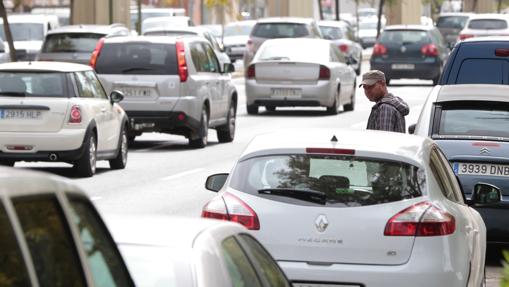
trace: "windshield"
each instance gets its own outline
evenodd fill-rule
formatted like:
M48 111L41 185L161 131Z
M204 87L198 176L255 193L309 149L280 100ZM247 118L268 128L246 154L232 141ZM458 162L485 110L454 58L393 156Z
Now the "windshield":
M305 41L301 43L292 41L291 42L267 43L259 53L258 61L282 60L298 62L321 62L328 61L330 55L328 43ZM309 51L313 51L313 53L309 53Z
M324 39L333 40L340 39L345 38L341 29L337 27L323 26L319 26L319 28L324 38Z
M224 35L225 37L230 36L247 36L249 35L251 31L253 26L251 25L240 25L236 24L238 25L228 25L224 27Z
M414 44L422 44L429 43L430 39L428 36L427 32L418 30L386 30L381 34L380 39L380 43L389 43L398 45L405 44L403 45Z
M507 22L504 20L492 19L480 19L478 20L471 20L468 26L468 28L473 29L490 30L507 29L508 27Z
M19 96L42 97L67 97L66 88L66 78L65 73L53 72L39 72L35 73L17 72L0 72L0 97L5 96Z
M233 173L230 184L232 188L254 195L274 200L306 205L319 204L334 207L363 206L397 201L421 196L424 183L424 175L414 166L400 162L331 155L294 154L296 155L277 155L252 158L239 163ZM325 203L318 202L312 197L320 197L320 193L325 195ZM310 200L305 200L304 194L308 190ZM275 195L267 192L275 189ZM294 197L289 193L293 190L295 193Z
M468 19L468 16L440 16L438 20L436 26L439 28L451 28L462 29L465 25Z
M9 23L9 25L13 39L13 41L42 41L44 37L44 25L41 23ZM0 36L2 39L6 39L4 32L3 24L0 24Z
M47 36L42 50L44 52L83 52L92 53L95 48L97 43L100 38L104 36L103 34L87 33L63 33L61 34L55 34Z

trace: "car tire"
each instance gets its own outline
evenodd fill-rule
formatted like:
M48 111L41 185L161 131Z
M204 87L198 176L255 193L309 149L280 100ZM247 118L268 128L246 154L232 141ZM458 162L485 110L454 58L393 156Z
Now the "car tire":
M117 155L116 157L108 161L111 169L123 169L126 167L128 154L128 141L125 127L122 127L119 138L119 143Z
M350 99L351 100L349 104L347 104L343 105L343 110L346 111L353 111L355 107L355 99L356 83L354 83L354 85L352 93Z
M14 160L0 160L0 166L10 166L10 167L14 166L15 162Z
M227 123L224 125L217 128L217 136L220 143L232 142L234 138L235 134L236 124L236 111L235 104L233 101L231 105L230 105L227 117Z
M94 133L92 132L85 140L83 148L84 152L81 158L74 163L74 167L78 175L85 177L90 177L94 175L96 170L96 162L97 158L96 157L97 153L96 146L96 138Z
M258 108L260 108L256 105L248 105L246 107L247 109L247 113L251 115L254 115L258 114Z
M265 109L269 112L275 112L276 108L275 106L265 106Z
M202 110L200 122L200 126L198 132L198 137L194 139L189 138L189 145L193 148L203 148L207 145L208 141L208 115L205 106Z
M332 105L327 107L327 111L326 109L327 114L333 115L337 115L339 111L339 105L340 107L339 100L340 88L338 88L335 96L334 101Z

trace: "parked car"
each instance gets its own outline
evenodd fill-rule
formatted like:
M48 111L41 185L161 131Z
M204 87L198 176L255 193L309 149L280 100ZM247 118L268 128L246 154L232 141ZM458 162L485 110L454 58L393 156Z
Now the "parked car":
M35 59L41 48L45 36L49 31L58 27L59 25L57 15L42 15L20 14L8 15L9 25L13 39L16 57L18 61L27 61ZM0 21L0 38L5 40L3 21ZM8 49L8 44L4 42L6 49Z
M358 28L358 35L359 41L362 47L363 48L373 47L377 39L377 27L378 23L376 19L366 19L368 20L359 21ZM383 30L384 26L382 23L381 30L382 28Z
M351 64L352 62L352 67L355 71L358 76L361 72L362 56L362 46L354 40L356 39L352 37L353 33L349 34L349 25L344 22L340 21L319 21L318 25L324 38L325 39L330 40L338 47L345 57L350 58Z
M221 67L212 47L206 39L199 37L182 37L140 36L138 37L118 37L106 39L98 45L91 59L91 66L95 69L107 91L120 90L126 95L122 105L130 119L130 128L128 135L130 141L144 132L158 132L182 135L188 138L191 147L202 148L208 144L208 128L216 128L219 142L232 142L235 134L237 103L238 96L230 74L234 69L231 63Z
M155 28L164 29L164 28L183 27L189 27L194 25L190 17L186 16L173 16L171 17L153 17L143 20L142 24L141 35L145 34L145 32Z
M232 63L230 58L223 47L218 43L216 39L210 31L204 28L200 27L180 27L176 26L178 27L168 28L160 27L156 28L148 29L144 32L143 36L184 36L189 35L202 37L206 39L211 45L214 50L219 61L221 66L225 64Z
M137 286L149 287L154 286L221 287L230 286L290 287L290 283L278 265L262 245L241 225L215 220L160 217L107 216L107 223L116 241Z
M259 106L264 106L267 111L275 111L276 107L287 106L321 106L326 108L328 114L337 114L342 105L345 112L354 110L355 103L356 75L354 70L335 44L327 40L321 39L276 39L265 41L248 67L245 81L247 114L257 114Z
M0 224L2 248L0 248L0 286L135 286L118 249L95 207L82 190L68 180L44 173L4 167L0 167Z
M126 114L118 104L124 97L119 91L113 91L107 95L93 70L89 66L60 62L15 62L0 64L0 164L13 166L16 161L60 161L72 163L77 173L88 178L96 172L96 160L109 160L109 164L112 169L124 169L127 163L127 134L128 122Z
M485 226L478 212L466 205L453 171L437 145L429 138L380 131L300 130L259 135L251 141L235 165L231 174L215 174L207 179L206 188L220 192L203 207L202 217L238 222L246 226L269 251L295 286L341 285L356 286L394 286L396 282L411 282L411 286L483 286L486 243ZM488 205L492 198L495 205L500 198L500 189L481 183L475 191L474 202Z
M457 41L460 32L465 26L470 16L475 15L472 13L468 13L458 12L454 13L441 13L437 19L436 23L436 27L437 27L444 38L449 48L452 48Z
M499 187L502 193L502 202L495 207L487 206L476 206L477 211L482 215L488 231L487 236L488 243L509 243L509 201L509 160L507 156L509 152L509 131L507 127L507 119L509 119L509 86L505 85L466 84L456 85L436 86L431 92L424 106L418 121L410 130L415 134L430 137L435 140L443 151L460 182L466 198L471 199L475 191L475 184L479 181Z
M224 26L224 32L222 42L225 50L228 55L233 62L237 60L242 59L245 52L247 43L249 39L249 36L256 22L255 20L247 20L243 21L232 22Z
M129 30L122 24L114 24L110 25L77 25L60 27L49 32L45 38L40 52L37 57L37 61L60 61L84 64L88 64L92 53L100 39L104 37L125 36L129 35Z
M503 14L477 14L471 16L465 25L465 26L460 32L458 37L458 41L464 40L470 38L476 37L493 36L509 36L509 15Z
M201 217L222 219L241 223L249 229L278 262L292 283L302 286L313 285L394 286L394 282L412 282L412 286L482 286L486 245L486 228L479 213L465 204L459 185L449 164L436 144L429 138L379 131L318 130L314 129L272 133L258 136L252 140L240 157L231 174L215 174L207 179L206 188L220 193L204 206ZM491 192L500 195L500 191L485 184L479 184L473 200L481 204Z
M269 18L259 19L254 26L247 42L247 48L244 55L244 67L247 67L251 62L260 46L268 39L285 38L323 38L315 20L306 18L284 17L280 18Z
M381 34L374 47L370 61L371 70L379 70L385 73L387 84L393 79L408 78L414 78L432 80L435 86L438 82L442 72L443 66L447 59L449 51L438 29L432 26L414 25L396 25L392 26L387 26Z
M505 71L509 70L509 64L508 60L509 54L509 37L504 37L481 37L468 39L457 43L450 55L444 67L442 75L440 79L440 85L469 84L500 84L509 85L509 74L500 71Z

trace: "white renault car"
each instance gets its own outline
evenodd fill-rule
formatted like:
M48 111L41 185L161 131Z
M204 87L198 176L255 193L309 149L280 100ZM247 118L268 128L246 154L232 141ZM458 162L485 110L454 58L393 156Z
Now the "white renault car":
M479 213L467 205L451 167L433 140L422 137L377 131L317 130L302 130L292 133L264 134L253 139L236 164L231 174L216 174L207 179L206 188L220 193L204 206L201 216L238 222L246 226L264 245L278 262L295 286L481 286L484 282L484 271L486 243L486 229ZM477 184L473 204L489 204L500 200L500 189L484 184Z
M124 169L127 162L127 117L124 111L117 103L124 98L120 92L114 91L108 97L91 66L57 62L17 62L0 65L0 165L12 166L17 161L60 161L72 163L79 175L89 177L95 173L97 160L109 160L111 169Z

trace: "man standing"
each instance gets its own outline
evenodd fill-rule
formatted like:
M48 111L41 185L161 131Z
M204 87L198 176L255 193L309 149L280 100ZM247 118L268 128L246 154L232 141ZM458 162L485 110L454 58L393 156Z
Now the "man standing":
M404 133L406 126L404 117L409 114L409 107L401 98L397 97L390 93L388 93L385 76L383 72L376 70L372 70L363 74L362 81L359 87L364 87L364 93L370 101L375 102L375 105L373 106L368 120L367 129L388 131Z

